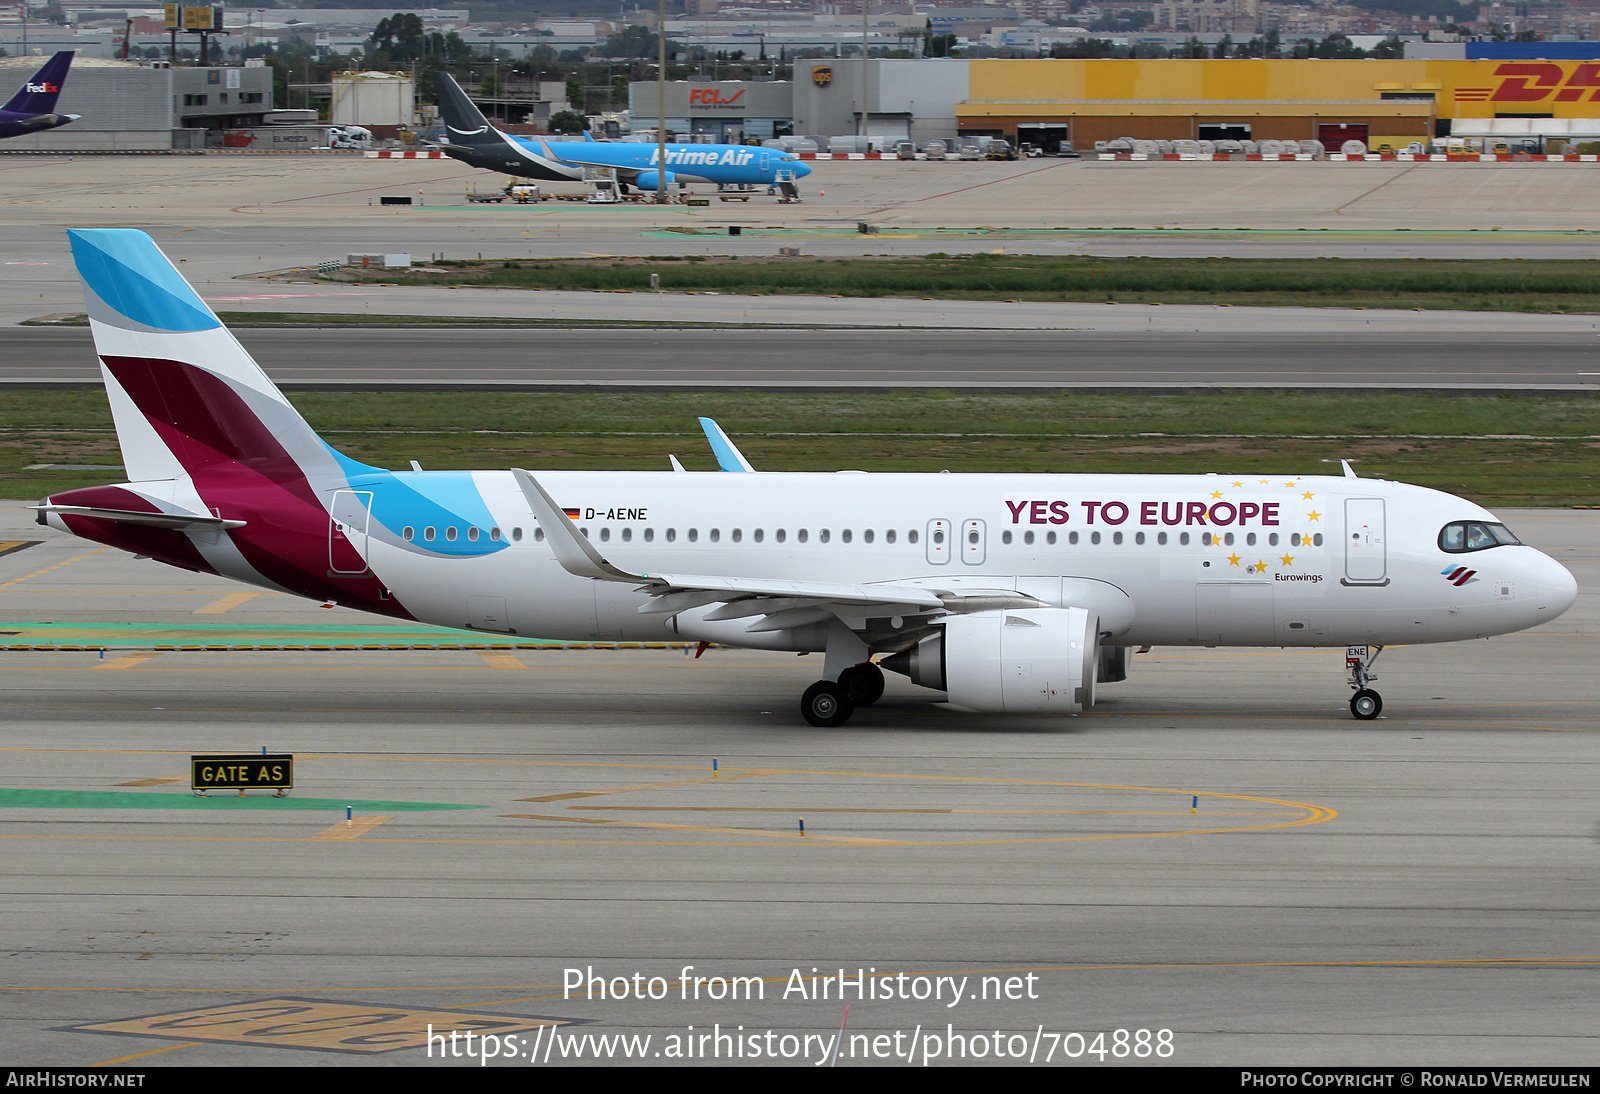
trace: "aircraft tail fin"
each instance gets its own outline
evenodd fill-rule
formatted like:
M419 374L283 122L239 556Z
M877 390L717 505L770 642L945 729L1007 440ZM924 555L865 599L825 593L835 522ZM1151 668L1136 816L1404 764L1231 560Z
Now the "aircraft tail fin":
M451 75L440 71L436 76L440 111L449 132L451 143L472 144L471 138L483 136L492 133L492 127L487 119L461 88Z
M212 472L253 471L283 485L334 482L361 465L342 457L325 444L146 234L135 229L70 229L69 235L129 481L166 480Z
M75 54L72 50L58 52L38 70L4 106L3 110L33 115L52 114L55 110L57 101Z

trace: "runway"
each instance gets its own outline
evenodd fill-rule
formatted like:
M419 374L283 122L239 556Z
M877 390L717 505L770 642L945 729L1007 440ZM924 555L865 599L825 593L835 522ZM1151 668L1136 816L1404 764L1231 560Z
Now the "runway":
M916 330L714 330L321 328L307 329L240 328L235 333L277 383L289 389L569 389L590 386L637 388L969 388L1014 389L1071 387L1157 389L1227 387L1467 390L1593 390L1600 381L1600 334L1539 332L1450 338L1430 333L1303 333L1289 341L1275 333L1179 332ZM87 328L0 328L0 387L100 386L99 369Z
M321 652L156 651L149 639L99 652L0 652L8 713L0 823L8 933L1 995L9 1056L36 1065L428 1064L426 1027L492 1032L522 1066L593 1058L668 1062L700 1033L707 1057L756 1047L810 1063L851 1005L842 1067L896 1062L874 1045L963 1050L962 1062L1028 1062L1101 1064L1087 1047L1100 1032L1108 1063L1595 1066L1600 1056L1590 1005L1600 981L1591 921L1600 707L1592 672L1600 629L1600 513L1507 510L1512 528L1578 574L1579 604L1546 628L1484 642L1391 649L1379 665L1386 718L1358 724L1345 714L1341 651L1155 649L1086 716L1059 722L952 715L896 677L884 701L838 731L807 728L794 708L814 660L713 649L697 660L676 649L338 649L380 621L140 561L36 527L14 508L0 522L7 543L41 541L0 557L0 642L71 624L84 645L125 625L256 639L274 627L345 635ZM288 799L189 795L188 755L294 752L297 784ZM838 994L862 970L877 996Z

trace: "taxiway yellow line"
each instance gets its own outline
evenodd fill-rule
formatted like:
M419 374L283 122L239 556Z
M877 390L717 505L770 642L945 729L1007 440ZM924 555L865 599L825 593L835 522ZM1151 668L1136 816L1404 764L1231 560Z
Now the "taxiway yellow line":
M234 593L223 597L209 604L194 610L193 614L219 614L227 612L248 602L262 595L262 592L251 591Z
M197 1046L203 1042L189 1042L150 1050L89 1065L91 1067L106 1067L157 1054L184 1048Z
M113 670L124 670L134 668L162 655L158 651L136 651L113 659L96 666L96 671Z
M593 790L568 792L552 795L514 799L518 801L533 803L546 803L647 790L696 785L766 776L773 773L763 770L744 770L734 773L723 773L691 779L667 781Z
M528 667L513 653L502 651L473 651L491 668L509 670L523 670Z
M389 820L393 819L393 815L370 815L339 822L309 838L316 840L356 840Z
M113 549L108 547L98 548L59 563L48 566L34 572L12 580L0 583L0 588L8 587L20 584L34 578L60 569L98 554Z

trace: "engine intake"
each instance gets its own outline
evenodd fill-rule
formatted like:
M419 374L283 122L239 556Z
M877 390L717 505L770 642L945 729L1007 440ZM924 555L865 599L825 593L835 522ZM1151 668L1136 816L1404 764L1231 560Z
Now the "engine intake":
M881 668L908 676L915 684L947 692L951 706L975 712L1014 713L1074 713L1092 706L1099 667L1099 617L1084 608L1012 609L974 613L951 618L939 633L879 662Z

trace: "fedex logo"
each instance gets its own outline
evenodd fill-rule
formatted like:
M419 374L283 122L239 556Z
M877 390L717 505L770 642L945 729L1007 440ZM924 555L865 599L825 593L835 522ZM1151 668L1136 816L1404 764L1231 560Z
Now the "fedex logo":
M1553 97L1554 102L1578 102L1588 96L1587 101L1600 101L1600 63L1578 63L1569 73L1559 64L1547 62L1501 63L1494 73L1502 79L1495 88L1458 88L1455 95L1458 102L1537 102Z
M742 95L745 89L741 89L728 98L723 97L720 88L696 88L689 91L689 104L694 105L729 105L737 101Z
M37 83L30 82L25 85L25 90L30 93L58 93L60 89L58 85L47 82Z

